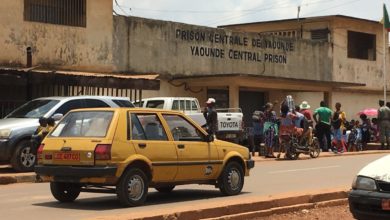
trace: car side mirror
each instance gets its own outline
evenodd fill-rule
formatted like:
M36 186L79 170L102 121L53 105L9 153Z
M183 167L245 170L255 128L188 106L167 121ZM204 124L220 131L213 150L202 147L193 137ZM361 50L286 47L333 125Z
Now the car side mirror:
M64 114L58 113L56 114L55 114L51 117L56 121L58 121L62 119L63 115Z
M206 137L206 142L208 142L209 143L214 141L214 135L208 134Z

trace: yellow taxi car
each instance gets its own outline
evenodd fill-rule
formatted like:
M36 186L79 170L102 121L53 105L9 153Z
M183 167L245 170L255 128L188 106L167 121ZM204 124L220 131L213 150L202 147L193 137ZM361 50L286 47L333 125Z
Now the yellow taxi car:
M224 195L235 195L240 193L244 184L244 176L249 176L249 170L254 167L254 163L247 148L232 143L216 140L192 120L179 112L152 109L130 108L99 108L75 110L65 116L45 139L38 149L38 164L35 168L35 172L45 180L50 182L50 187L53 197L61 202L72 202L79 196L80 192L115 192L122 206L137 206L145 202L149 187L153 187L160 192L171 192L176 185L197 183L216 185Z

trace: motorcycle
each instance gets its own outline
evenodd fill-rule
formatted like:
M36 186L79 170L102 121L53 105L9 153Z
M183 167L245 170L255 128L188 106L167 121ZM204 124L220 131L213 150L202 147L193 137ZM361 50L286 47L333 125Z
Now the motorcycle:
M320 154L320 147L319 140L315 137L312 138L312 142L313 143L309 144L308 137L304 137L300 140L298 136L296 134L292 134L288 136L283 138L280 147L281 150L284 150L286 159L294 160L298 159L299 155L301 154L310 155L311 158L317 158ZM279 152L278 157L280 154Z

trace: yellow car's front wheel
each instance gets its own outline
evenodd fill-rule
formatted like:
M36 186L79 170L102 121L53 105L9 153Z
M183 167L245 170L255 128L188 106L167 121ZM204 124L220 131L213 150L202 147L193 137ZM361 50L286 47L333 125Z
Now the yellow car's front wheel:
M244 175L243 168L239 163L235 161L232 161L227 164L222 172L222 173L218 180L219 189L223 194L228 196L235 195L239 194L242 190L244 183Z

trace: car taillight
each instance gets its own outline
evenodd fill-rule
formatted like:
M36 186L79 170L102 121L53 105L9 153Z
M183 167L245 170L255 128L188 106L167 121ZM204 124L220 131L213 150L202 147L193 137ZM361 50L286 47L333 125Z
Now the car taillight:
M38 160L42 160L42 156L44 145L45 144L41 144L38 149L37 152L37 156Z
M111 158L111 145L109 144L98 144L95 149L95 160L110 160Z

